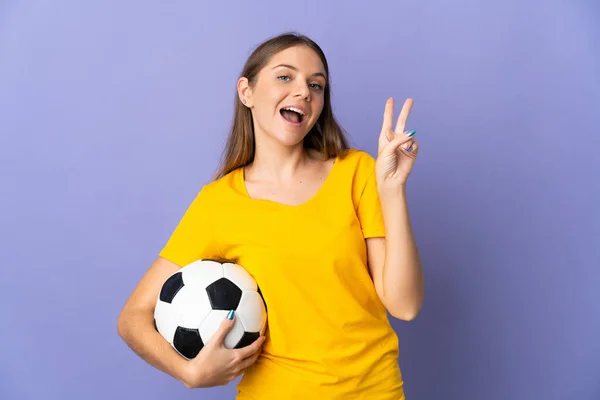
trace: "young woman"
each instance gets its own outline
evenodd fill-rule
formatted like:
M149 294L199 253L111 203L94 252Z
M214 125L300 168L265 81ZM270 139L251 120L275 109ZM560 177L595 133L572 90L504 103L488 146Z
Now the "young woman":
M393 99L386 101L376 160L367 153L350 148L333 115L330 100L328 63L320 47L306 36L285 33L261 44L250 56L239 78L233 123L221 167L214 180L202 187L155 261L139 282L119 316L118 327L121 337L141 358L192 388L224 385L244 373L238 387L238 399L343 399L364 398L381 400L404 399L403 382L398 363L399 345L385 310L399 320L413 320L420 310L423 299L423 276L407 208L406 183L419 150L413 131L404 131L412 100L407 100L393 129ZM265 335L243 349L226 349L222 341L234 322L226 318L218 331L193 361L183 360L153 328L153 310L157 295L166 278L186 264L201 258L232 260L247 269L258 282L268 308L268 327Z

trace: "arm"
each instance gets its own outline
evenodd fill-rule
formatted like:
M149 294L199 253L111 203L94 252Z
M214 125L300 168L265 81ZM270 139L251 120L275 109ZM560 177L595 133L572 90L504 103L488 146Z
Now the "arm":
M169 276L181 268L177 265L165 259L159 257L148 269L124 306L118 318L117 328L120 336L132 350L148 363L178 380L186 384L185 370L186 362L154 328L154 309L157 297L162 285Z
M394 102L392 98L386 101L383 123L379 138L378 153L376 164L377 188L385 230L385 238L367 239L368 263L378 295L390 314L399 319L413 320L422 308L424 288L422 268L410 221L406 195L406 183L419 151L419 143L414 140L415 130L405 132L406 121L413 104L412 98L406 100L398 118L396 129L392 131Z
M399 319L409 321L414 319L421 310L424 294L423 274L419 255L412 230L408 210L405 186L396 195L381 197L381 203L385 226L386 237L366 238L369 269L377 292L380 299L392 316Z

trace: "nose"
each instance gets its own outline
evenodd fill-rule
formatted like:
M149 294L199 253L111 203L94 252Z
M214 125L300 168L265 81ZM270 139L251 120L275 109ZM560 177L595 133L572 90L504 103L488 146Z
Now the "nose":
M310 89L307 84L306 82L299 80L298 79L294 89L294 93L296 97L300 97L307 100L310 100Z

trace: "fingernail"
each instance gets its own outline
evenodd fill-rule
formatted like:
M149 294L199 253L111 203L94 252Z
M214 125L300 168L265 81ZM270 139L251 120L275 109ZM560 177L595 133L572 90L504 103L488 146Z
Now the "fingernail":
M416 130L411 130L407 132L406 131L406 136L408 137L412 137L416 132Z
M232 320L233 320L234 316L234 310L230 310L227 316L227 319Z
M412 145L411 147L407 149L407 152L411 152L413 149Z

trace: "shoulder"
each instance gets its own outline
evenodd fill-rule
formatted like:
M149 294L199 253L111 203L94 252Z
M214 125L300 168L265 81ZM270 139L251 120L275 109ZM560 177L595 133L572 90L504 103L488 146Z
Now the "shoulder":
M339 158L339 167L342 172L338 178L351 186L350 192L355 206L357 206L366 191L371 192L375 186L375 168L376 160L372 155L365 151L356 149L351 149L346 151L344 155Z
M198 195L198 199L204 202L208 202L212 203L223 200L239 189L239 185L237 181L239 178L240 168L232 171L220 178L209 182L202 186Z
M375 162L375 158L369 153L363 150L358 149L350 148L343 153L340 158L343 162L359 166L360 165L373 165L374 167Z
M359 203L361 197L369 183L375 181L375 166L376 160L372 155L365 151L357 149L349 149L338 155L331 174L330 184L335 186L334 193L346 193L350 194L355 205Z
M351 171L352 174L360 178L365 178L374 171L376 160L372 155L365 151L357 149L349 149L342 155L340 155L339 162L347 171Z

